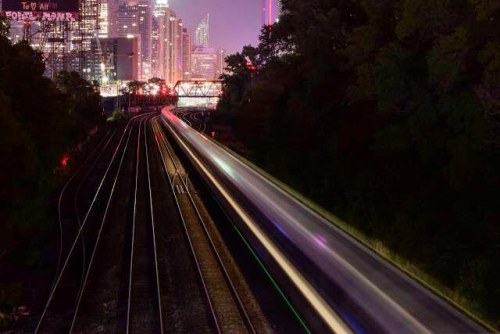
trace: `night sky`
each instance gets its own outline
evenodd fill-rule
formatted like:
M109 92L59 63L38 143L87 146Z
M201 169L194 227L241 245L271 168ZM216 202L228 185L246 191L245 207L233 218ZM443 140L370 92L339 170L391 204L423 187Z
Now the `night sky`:
M209 12L211 16L210 29L210 46L216 48L223 47L230 53L234 53L241 50L243 46L249 44L256 45L262 22L262 13L261 15L262 0L169 0L170 7L183 19L184 25L192 35L194 30L205 14ZM272 10L276 12L276 5Z

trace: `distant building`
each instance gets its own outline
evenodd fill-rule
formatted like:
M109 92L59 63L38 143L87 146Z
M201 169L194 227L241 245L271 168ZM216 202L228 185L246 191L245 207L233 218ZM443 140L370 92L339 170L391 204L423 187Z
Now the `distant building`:
M212 48L197 47L192 51L191 74L191 80L213 80L217 78L217 55L214 49Z
M262 4L261 10L262 20L262 25L268 25L272 24L272 0L261 0Z
M86 0L79 3L79 18L76 22L66 23L50 24L39 22L31 22L25 36L30 42L32 47L42 52L44 56L46 67L45 75L52 78L56 76L59 71L75 71L80 73L86 78L91 78L84 70L88 59L93 57L91 46L91 41L96 38L96 32L98 28L99 14L99 0ZM28 22L12 22L11 35L13 42L19 41L19 38L23 38L22 26Z
M189 76L191 69L191 37L186 28L183 27L183 22L171 8L165 3L157 2L154 13L151 47L151 62L152 76L164 79L167 84L172 87L180 80Z
M183 24L181 19L177 17L176 13L172 10L169 7L165 12L163 23L163 38L164 44L163 57L163 77L168 85L174 86L176 82L182 78L182 73L183 69L182 64L182 44Z
M105 38L109 37L109 16L110 16L108 3L106 1L102 1L100 5L99 22L99 33L98 31L99 38Z
M23 34L24 34L23 30L24 26L25 23L21 21L10 21L9 38L13 44L20 42L23 38Z
M183 28L182 33L182 80L190 80L191 76L191 72L192 64L191 66L192 50L192 44L191 37L188 32L186 28Z
M157 0L154 8L153 15L152 23L151 44L151 77L155 77L164 78L165 74L164 71L164 57L165 39L164 35L165 31L164 27L166 11L168 10L168 2L164 0Z
M102 53L102 59L100 59L96 56L87 63L87 68L93 76L98 77L101 73L101 66L105 66L105 75L102 76L103 84L119 80L120 81L124 81L139 80L139 67L138 56L140 52L139 47L139 37L116 37L114 38L103 38L99 40L100 42ZM96 49L95 40L92 43L92 48ZM97 51L92 54L97 55Z
M150 78L151 74L151 44L152 22L152 13L151 6L146 2L140 2L135 5L120 5L115 15L115 19L112 37L127 37L134 36L139 38L140 48L138 57L139 65L139 77L144 80Z
M209 46L209 32L210 34L209 23L210 15L211 14L207 13L195 30L194 37L194 47L201 47L208 48Z
M261 16L262 14L262 25L272 25L274 22L274 20L278 21L283 12L282 1L280 0L261 0L262 4L261 11L262 11ZM273 8L274 3L276 3L277 8Z
M91 47L91 40L95 37L96 31L98 28L99 19L100 15L99 8L100 7L99 0L86 0L80 2L80 16L79 24L80 28L78 33L74 34L72 44L76 44L81 43L81 47L82 51L89 51Z
M207 13L198 26L195 31L194 40L191 57L191 70L190 79L195 80L214 80L217 76L217 54L214 49L209 47L210 33L209 23L210 15Z
M151 78L151 47L152 13L152 9L150 1L140 1L137 6L138 6L138 19L139 33L141 37L141 59L140 59L142 67L141 69L142 79L145 80Z
M224 72L226 65L226 60L225 62L226 54L226 50L221 48L217 50L216 69L216 79L219 79L220 77Z

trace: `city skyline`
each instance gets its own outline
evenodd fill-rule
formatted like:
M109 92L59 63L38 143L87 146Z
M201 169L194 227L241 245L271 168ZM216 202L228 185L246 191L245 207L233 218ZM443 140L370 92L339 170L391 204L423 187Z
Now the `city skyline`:
M64 70L75 70L90 80L96 80L104 84L116 77L116 73L134 73L129 79L147 80L152 77L161 77L171 86L179 79L200 78L211 80L218 78L224 67L221 55L233 54L242 50L243 46L257 44L262 25L275 20L278 13L278 0L273 0L272 16L268 11L270 2L266 0L251 2L244 0L237 0L229 2L224 5L214 0L192 0L188 3L175 0L102 0L99 10L95 0L87 0L80 10L82 18L78 25L66 35L62 28L49 32L51 44L44 43L43 37L29 41L34 45L39 45L49 61L47 75L53 77L58 72ZM117 47L109 54L104 51L107 38L136 38L139 49L131 55ZM119 57L134 58L137 65L135 70L117 68ZM25 34L21 23L11 27L11 40L20 40ZM103 39L103 43L94 43L93 38ZM42 29L39 22L34 24L35 29ZM58 45L53 45L57 41Z
M203 6L196 6L196 0L192 1L186 13L181 13L183 6L175 6L176 1L160 0L124 1L108 0L108 19L111 23L109 31L110 37L119 37L138 36L141 51L137 59L139 63L139 70L138 77L145 80L151 77L161 77L172 87L178 80L192 78L214 80L222 73L223 63L221 56L240 51L244 45L257 44L261 26L273 22L278 12L276 3L276 9L269 8L272 1L262 0L262 4L256 6L252 5L250 10L246 9L249 3L239 0L228 6L221 7L213 1L204 2ZM245 21L237 19L240 12L250 13ZM227 32L236 32L236 40L241 44L237 46ZM246 31L246 37L242 38Z
M184 20L185 26L192 35L199 23L206 14L210 12L210 26L211 32L210 43L213 48L224 48L229 55L241 51L244 46L250 44L255 46L258 42L258 38L262 25L262 1L235 0L223 3L219 0L169 0L169 6ZM275 20L278 12L278 0L273 0L273 20Z

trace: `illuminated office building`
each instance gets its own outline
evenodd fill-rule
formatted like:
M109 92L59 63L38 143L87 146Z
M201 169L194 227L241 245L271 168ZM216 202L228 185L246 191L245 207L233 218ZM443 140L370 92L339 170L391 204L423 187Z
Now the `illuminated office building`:
M191 71L191 80L213 80L217 78L217 54L213 48L198 47L193 50L192 54Z
M182 33L182 80L190 80L191 78L191 70L192 46L192 42L191 37L186 28L183 28Z
M163 34L164 48L162 57L163 59L163 72L166 83L171 86L175 85L177 81L182 78L182 39L183 27L182 20L178 18L175 12L169 8L166 9L163 21Z
M152 11L150 5L146 2L140 2L135 5L120 5L114 15L114 25L111 27L112 31L113 37L138 37L139 41L139 54L137 58L139 62L139 77L143 80L148 80L151 76L151 45L152 23Z
M210 15L208 12L197 27L194 34L194 46L197 47L201 47L208 48L209 46L209 23Z
M155 6L153 13L152 25L151 42L151 77L164 78L164 50L165 44L164 37L165 29L163 28L165 15L168 8L168 2L164 0L157 0Z
M191 59L191 79L196 80L214 80L217 76L217 54L214 49L209 47L210 34L209 23L209 14L206 15L195 30L195 37Z
M226 63L225 59L226 55L226 50L221 48L217 50L216 67L216 79L219 79L220 77L224 72L225 66L226 68Z
M99 38L107 38L109 35L109 7L107 2L102 0L100 8L99 21Z
M9 35L8 39L9 38L13 44L17 43L21 41L22 41L24 32L24 25L25 23L21 21L10 21Z

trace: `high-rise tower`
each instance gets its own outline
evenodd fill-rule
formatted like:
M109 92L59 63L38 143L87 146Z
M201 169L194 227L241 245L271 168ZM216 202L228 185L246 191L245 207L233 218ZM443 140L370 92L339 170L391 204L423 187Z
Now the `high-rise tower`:
M151 46L151 77L158 77L163 79L165 77L164 68L164 64L165 36L164 21L167 10L169 10L168 1L164 0L157 0L155 4L153 18L152 23Z
M163 40L165 43L163 53L163 77L169 86L174 86L178 80L182 79L182 41L183 25L182 20L178 17L174 11L169 8L166 8L165 15L161 26L163 30Z
M185 80L190 80L191 76L191 66L192 48L192 44L191 37L188 32L186 28L183 28L182 33L182 79Z
M128 5L124 4L119 6L115 14L115 21L113 37L124 37L135 36L139 37L139 60L140 64L139 69L140 73L139 77L144 80L151 77L151 44L152 22L152 10L148 1L141 0L135 5Z
M209 46L209 21L210 15L211 14L207 13L195 30L195 34L194 45L196 47L201 47L208 48Z
M216 76L216 54L214 49L209 47L209 13L207 13L198 26L195 31L193 47L193 51L191 55L191 79L197 78L195 79L213 80Z
M273 0L262 0L262 24L268 26L272 25L273 23Z
M221 48L217 50L216 69L216 79L219 79L222 74L223 76L226 65L225 59L226 55L226 50L222 48Z

